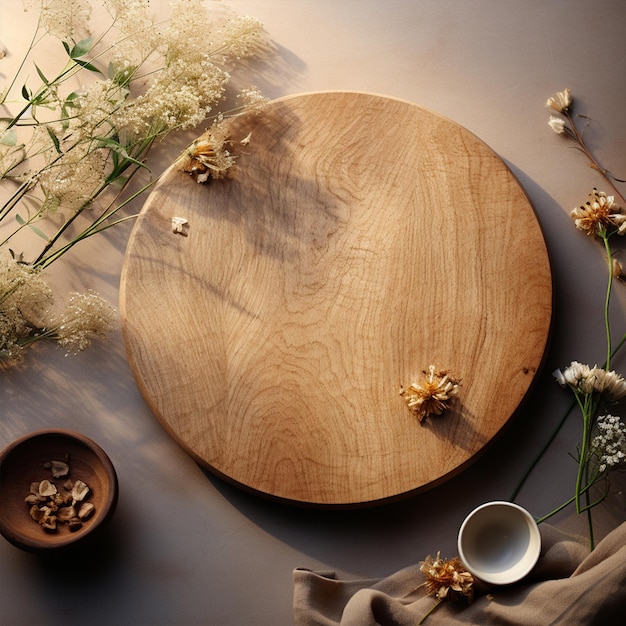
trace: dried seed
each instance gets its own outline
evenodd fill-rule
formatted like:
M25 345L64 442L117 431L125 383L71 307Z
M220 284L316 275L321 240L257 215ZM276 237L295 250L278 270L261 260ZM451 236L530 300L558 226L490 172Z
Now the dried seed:
M73 486L72 491L73 504L82 501L87 496L90 491L88 485L81 480L76 480Z
M45 514L37 505L33 505L30 509L30 514L33 519L38 522L41 522Z
M80 507L78 511L77 517L82 520L86 520L92 515L95 510L95 506L89 502L84 502Z
M55 495L57 493L57 489L54 483L50 482L50 481L46 479L39 482L39 495L47 497Z
M30 516L41 525L43 529L49 532L57 532L59 523L64 524L71 532L75 532L83 526L83 521L89 518L96 509L91 502L83 502L77 511L76 504L83 501L91 491L90 487L82 480L73 481L69 478L63 482L63 492L59 492L55 483L47 479L31 483L29 493L25 498L25 503L29 505ZM53 461L44 463L44 467L52 472L54 478L60 478L69 474L69 455L65 455L65 461Z
M60 478L67 475L69 472L69 465L62 461L52 461L50 464L50 469L54 478Z
M72 506L65 506L58 509L57 516L59 521L64 522L68 522L73 519L77 517L76 509Z

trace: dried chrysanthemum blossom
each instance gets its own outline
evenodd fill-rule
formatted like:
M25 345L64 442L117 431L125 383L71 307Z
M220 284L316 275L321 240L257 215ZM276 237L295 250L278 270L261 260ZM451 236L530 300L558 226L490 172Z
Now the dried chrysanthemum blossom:
M431 415L440 415L449 406L449 402L457 395L460 382L453 377L446 370L438 371L434 365L430 365L428 371L424 371L421 379L417 382L412 383L407 389L402 388L400 393L404 398L409 408L417 417L420 423Z
M626 462L626 427L619 417L611 415L598 416L596 424L598 433L593 439L591 443L591 448L595 453L599 460L598 472L602 473Z
M448 598L454 601L464 601L468 604L472 602L474 595L474 578L459 558L455 558L448 560L442 559L438 551L435 560L429 555L425 560L420 562L420 571L425 574L426 580L423 584L427 589L428 594L440 600Z
M71 294L65 309L61 315L52 325L50 333L56 341L70 353L76 353L83 350L90 345L93 339L105 336L113 328L114 311L109 303L93 291L85 293L75 293Z
M596 366L591 369L587 378L584 384L587 386L583 390L595 391L603 395L609 400L615 402L622 400L626 397L626 382L623 377L614 371L607 371Z
M551 108L560 113L566 113L569 109L572 103L571 89L567 88L562 91L555 94L555 96L551 97L547 100L546 105Z
M194 178L199 183L203 183L212 178L217 179L225 177L228 171L234 163L235 157L225 147L228 143L227 135L221 125L214 125L212 129L208 131L189 146L178 159L178 164L180 169Z
M610 226L617 227L617 232L621 235L626 232L626 214L623 208L619 207L615 202L614 196L610 196L605 193L594 188L594 189L589 195L589 200L584 204L572 210L570 214L575 222L576 228L583 231L588 235L596 235L607 230Z

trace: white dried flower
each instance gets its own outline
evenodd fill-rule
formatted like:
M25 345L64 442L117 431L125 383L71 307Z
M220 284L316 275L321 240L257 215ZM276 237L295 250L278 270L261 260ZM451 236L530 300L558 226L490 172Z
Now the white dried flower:
M586 382L591 391L595 391L605 396L610 401L616 402L621 400L626 397L626 382L622 376L613 371L607 371L596 366L590 370L588 378Z
M626 397L626 382L622 376L613 371L608 371L595 365L592 369L589 365L580 363L576 361L574 361L562 372L559 368L553 372L553 376L561 386L569 386L576 390L577 389L586 394L598 393L604 395L609 401L618 401Z
M41 271L11 259L2 259L0 263L0 361L11 362L19 361L22 357L23 343L33 331L40 327L47 311L53 302L52 291L43 278Z
M116 38L113 48L113 64L117 66L126 62L133 66L141 65L150 55L153 51L159 48L161 44L161 29L155 23L155 16L150 12L150 0L103 0L104 5L113 17L113 28Z
M562 372L559 368L553 372L553 375L561 386L566 386L577 387L581 381L587 377L590 371L590 367L577 361L572 361L570 365Z
M547 100L546 105L560 113L564 113L568 111L572 103L571 91L568 87L562 91L555 94L555 96L551 97Z
M39 24L48 33L68 42L76 42L85 38L89 31L88 24L92 9L91 2L87 0L24 0L25 9L34 9L39 11Z
M566 126L565 122L562 118L552 115L551 115L548 122L549 125L555 133L560 134L564 134Z
M238 93L237 98L241 105L249 109L261 110L268 102L268 98L262 94L262 93L257 87L250 87L243 89Z
M619 417L611 415L599 416L596 425L598 433L593 439L591 443L592 449L599 458L599 464L598 471L602 473L623 463L626 459L626 427Z
M265 46L266 42L262 25L257 19L249 16L239 16L228 19L220 29L216 32L216 43L213 49L213 54L218 53L223 56L224 62L233 59L239 60L259 54Z
M82 294L78 293L71 294L66 307L61 316L54 322L54 336L58 343L70 353L76 353L88 347L93 339L104 336L113 328L114 311L110 304L93 291Z

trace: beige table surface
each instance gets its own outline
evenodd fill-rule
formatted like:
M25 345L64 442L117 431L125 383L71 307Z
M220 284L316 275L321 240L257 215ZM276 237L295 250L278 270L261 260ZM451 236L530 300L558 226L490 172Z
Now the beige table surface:
M271 97L321 90L356 90L403 98L449 117L482 138L512 168L534 204L552 259L556 301L554 335L543 372L528 402L503 438L465 472L433 490L395 504L349 512L303 510L269 502L243 492L204 472L165 433L142 399L129 368L119 327L107 342L70 359L51 346L32 354L25 370L4 372L0 384L0 447L29 431L52 426L78 430L100 442L117 468L121 490L118 511L100 544L80 558L62 563L39 559L0 541L0 624L204 625L290 625L294 567L334 570L342 577L382 577L438 551L454 556L457 529L468 511L489 499L508 499L517 480L562 415L570 400L549 374L574 359L592 363L603 359L602 301L606 269L600 247L575 230L568 214L601 181L547 125L546 97L570 86L584 111L595 119L589 135L604 164L626 177L626 126L623 115L626 92L626 5L620 0L551 1L535 0L224 0L223 5L262 20L277 49L273 63L251 69L256 83ZM53 269L55 283L70 290L93 288L117 305L120 274L130 226L91 241ZM539 516L571 495L578 422L573 415L516 500ZM0 0L0 39L9 51L24 45L31 33L19 2ZM622 474L613 479L610 498L594 513L598 538L626 519ZM626 287L618 286L612 305L615 337L625 333ZM562 528L584 534L586 522L568 509L552 520ZM159 148L154 166L175 158L180 146L174 141ZM626 367L624 355L614 363L617 369Z

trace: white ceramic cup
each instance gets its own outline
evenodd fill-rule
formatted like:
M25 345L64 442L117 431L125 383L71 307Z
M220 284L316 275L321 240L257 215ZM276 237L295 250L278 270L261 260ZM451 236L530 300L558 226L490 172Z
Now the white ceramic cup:
M478 507L467 516L460 528L458 536L458 546L459 556L469 571L477 578L487 583L503 585L518 581L530 572L538 560L541 549L541 536L536 522L529 512L514 503L503 501L496 501L486 503Z

